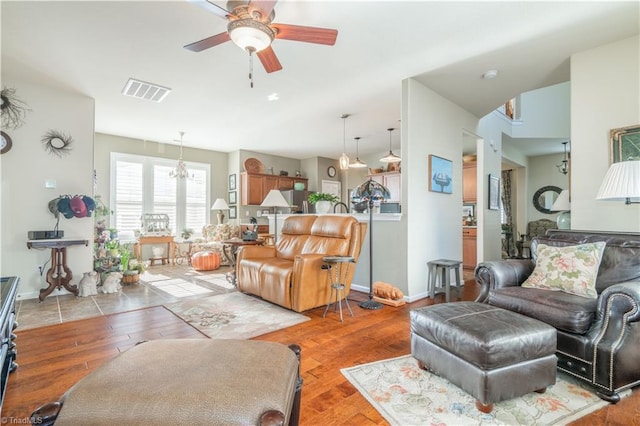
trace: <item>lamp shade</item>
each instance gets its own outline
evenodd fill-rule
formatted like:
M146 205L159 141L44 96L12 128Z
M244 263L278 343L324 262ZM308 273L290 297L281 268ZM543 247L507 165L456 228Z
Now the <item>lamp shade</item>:
M630 204L630 198L636 198L640 197L640 160L624 161L612 164L608 170L598 192L596 199L601 200L622 200Z
M569 190L561 190L561 192L553 204L550 210L553 211L568 211L571 209L570 207Z
M236 45L245 50L258 52L270 46L271 43L275 35L269 27L261 22L251 19L240 19L231 21L228 25L229 36Z
M261 207L290 207L290 206L282 194L279 190L272 189L267 195L261 204Z
M227 210L230 208L229 207L224 199L220 198L216 199L212 207L211 206L211 210Z

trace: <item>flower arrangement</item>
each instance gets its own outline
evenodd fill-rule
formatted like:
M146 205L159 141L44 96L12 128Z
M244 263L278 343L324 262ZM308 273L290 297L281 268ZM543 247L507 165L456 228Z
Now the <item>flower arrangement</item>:
M313 192L315 193L311 193L308 197L308 201L312 204L315 204L320 201L328 201L332 203L336 203L339 199L338 197L332 194L319 192Z

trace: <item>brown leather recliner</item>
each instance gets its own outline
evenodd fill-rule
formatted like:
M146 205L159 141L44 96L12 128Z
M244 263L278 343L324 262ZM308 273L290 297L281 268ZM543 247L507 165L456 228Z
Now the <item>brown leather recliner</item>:
M619 392L640 385L640 233L623 233L550 229L544 236L533 238L531 248L533 259L482 262L478 265L475 272L476 281L482 286L480 294L476 300L516 312L537 319L557 328L557 346L558 368L591 384L601 398L615 402L619 400ZM598 241L606 242L596 281L597 299L591 299L563 292L521 287L526 278L533 272L537 256L537 247L540 243L552 246L568 246Z
M287 218L282 227L282 234L274 246L243 246L238 253L236 265L237 287L243 292L256 295L266 300L292 310L299 312L328 304L330 295L329 277L326 270L322 269L324 256L352 256L357 263L366 230L366 223L359 223L353 216L315 215L296 215ZM345 284L345 297L349 294L350 286L355 268L355 264L349 271Z

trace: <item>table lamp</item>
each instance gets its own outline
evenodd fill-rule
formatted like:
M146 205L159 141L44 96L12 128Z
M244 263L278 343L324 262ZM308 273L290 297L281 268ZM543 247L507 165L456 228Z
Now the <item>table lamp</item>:
M570 200L569 190L566 189L561 191L561 192L551 207L550 211L560 212L557 218L557 225L558 229L571 229Z
M274 207L274 243L277 242L277 236L278 232L277 223L277 208L280 207L290 207L290 206L280 191L273 188L267 195L261 204L261 207Z
M219 211L215 214L217 215L218 224L222 224L224 220L224 215L222 211L223 210L227 210L230 208L229 207L224 199L220 198L219 198L217 199L216 199L211 209L212 210L217 210Z
M596 197L599 200L607 200L616 201L624 200L627 205L640 203L639 201L631 201L631 198L640 198L640 160L616 162L612 164L608 170Z

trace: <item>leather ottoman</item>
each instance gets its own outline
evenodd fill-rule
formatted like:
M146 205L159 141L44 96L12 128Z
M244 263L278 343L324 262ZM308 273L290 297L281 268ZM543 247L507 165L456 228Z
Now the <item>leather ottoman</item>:
M128 425L135 424L158 425L298 425L302 381L299 375L299 360L300 350L297 345L286 346L278 343L260 341L212 339L167 339L144 342L124 352L86 376L68 390L58 402L45 405L32 414L37 424L76 425Z
M477 302L458 302L439 304L412 310L410 314L411 332L411 349L413 357L417 359L421 367L449 381L476 398L476 407L481 411L487 413L491 411L494 403L518 397L533 391L542 392L556 381L556 329L544 323L508 310Z
M194 254L191 258L191 264L193 268L197 271L207 271L219 269L221 260L219 252L207 251L202 251Z

